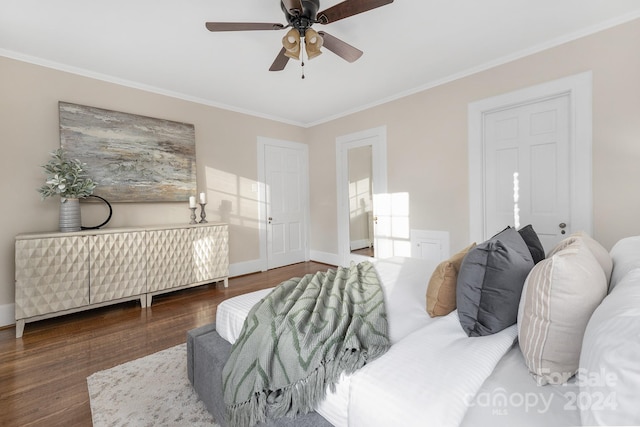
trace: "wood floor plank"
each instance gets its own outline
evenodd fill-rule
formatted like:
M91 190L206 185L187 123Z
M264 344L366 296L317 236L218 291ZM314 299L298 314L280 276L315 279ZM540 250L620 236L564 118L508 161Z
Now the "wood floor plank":
M130 302L27 324L22 339L15 339L15 326L0 330L0 426L92 426L86 378L91 374L156 352L186 342L186 331L215 321L216 306L224 300L237 295L274 286L289 278L326 270L331 266L314 262L306 262L260 273L229 279L229 288L224 288L221 283L201 286L154 297L152 306L142 310L137 302Z

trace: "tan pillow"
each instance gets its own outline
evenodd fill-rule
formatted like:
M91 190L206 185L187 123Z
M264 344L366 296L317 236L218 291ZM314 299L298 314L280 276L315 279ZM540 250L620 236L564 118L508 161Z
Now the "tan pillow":
M557 244L549 253L546 257L551 257L556 253L573 243L577 239L583 239L587 246L603 269L608 284L611 277L613 266L613 262L609 253L602 245L583 231L579 231L572 234L568 237Z
M529 371L540 385L565 383L578 370L583 337L587 324L592 314L607 294L607 284L603 270L584 239L577 238L565 247L539 263L531 270L524 284L518 312L518 328L519 344Z
M432 275L429 281L426 297L427 311L431 317L442 316L446 315L456 309L456 289L457 275L465 255L476 245L475 242L470 245L437 266Z

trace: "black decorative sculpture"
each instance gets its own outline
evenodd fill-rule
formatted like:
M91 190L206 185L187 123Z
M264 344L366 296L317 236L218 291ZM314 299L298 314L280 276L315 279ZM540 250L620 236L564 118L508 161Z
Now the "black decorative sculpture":
M105 199L99 196L94 195L90 195L86 197L91 197L99 199L103 201L108 206L109 212L107 219L102 223L96 226L87 227L83 226L81 226L82 231L83 230L90 230L99 229L107 224L110 220L112 216L112 207L110 203Z

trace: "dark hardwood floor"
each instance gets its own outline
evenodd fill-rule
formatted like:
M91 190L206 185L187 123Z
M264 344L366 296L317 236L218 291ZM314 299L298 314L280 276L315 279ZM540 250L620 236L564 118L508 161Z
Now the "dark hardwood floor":
M372 247L367 247L365 248L354 250L351 251L352 254L356 254L365 256L374 257L374 248Z
M290 278L328 269L328 265L312 262L306 262L260 273L229 279L229 288L224 288L222 283L207 285L154 297L152 306L142 310L137 302L130 302L27 324L22 339L16 339L14 326L0 330L0 426L92 426L86 377L93 373L186 342L186 331L215 321L216 306L223 300L244 293L273 286Z

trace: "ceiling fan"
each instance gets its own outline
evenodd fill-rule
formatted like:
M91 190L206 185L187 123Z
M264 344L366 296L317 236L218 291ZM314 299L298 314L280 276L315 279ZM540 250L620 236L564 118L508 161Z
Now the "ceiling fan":
M394 0L346 0L319 12L319 0L280 0L281 6L288 24L272 23L222 22L206 22L206 28L211 32L232 31L278 30L291 28L283 38L283 46L269 70L274 71L280 71L284 69L290 58L299 59L302 48L301 39L304 39L305 49L309 59L321 54L320 48L324 46L329 50L349 62L354 62L362 56L362 51L335 37L323 31L316 31L311 28L314 24L324 25L392 3Z

